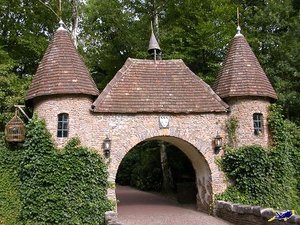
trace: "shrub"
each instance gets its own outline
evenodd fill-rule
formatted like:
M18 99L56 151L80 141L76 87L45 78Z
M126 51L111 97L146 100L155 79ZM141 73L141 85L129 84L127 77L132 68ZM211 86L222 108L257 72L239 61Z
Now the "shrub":
M86 148L81 147L78 139L74 139L69 142L64 150L56 151L51 141L49 132L46 130L44 122L34 117L27 127L27 137L24 146L24 157L22 162L20 174L21 180L22 211L21 216L25 224L102 224L103 220L104 212L111 209L111 205L106 196L106 192L108 185L106 167L99 155Z
M299 168L300 162L299 141L300 139L299 130L296 125L284 119L281 113L282 109L276 105L270 106L270 114L268 120L273 140L273 145L271 149L265 149L259 146L247 146L237 149L232 149L227 151L221 160L220 165L232 184L225 192L217 197L219 199L247 204L258 205L283 209L292 208L299 210L300 200L299 198L300 194L299 188L300 176Z
M19 166L22 156L20 148L9 149L4 142L4 134L0 133L0 192L0 224L11 225L17 225L21 224L19 220L19 217L21 209L21 205L19 189L20 184L19 175Z
M220 197L225 200L247 204L259 205L268 207L283 208L288 208L293 202L296 197L294 190L295 180L293 176L293 170L288 160L285 160L282 156L280 152L274 150L270 152L260 146L248 146L233 150L227 151L221 163L223 170L234 185L230 188L222 195Z

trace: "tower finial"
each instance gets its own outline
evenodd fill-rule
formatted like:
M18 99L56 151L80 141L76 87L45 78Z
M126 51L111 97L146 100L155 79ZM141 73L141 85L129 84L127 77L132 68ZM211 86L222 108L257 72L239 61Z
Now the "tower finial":
M237 7L237 32L236 36L242 35L241 32L240 22L239 11L239 7Z
M161 57L161 50L158 43L156 38L154 34L152 22L151 20L151 37L149 43L148 52L153 56L154 60L162 58Z
M64 23L60 18L59 25L61 26L56 30L66 30L64 27Z

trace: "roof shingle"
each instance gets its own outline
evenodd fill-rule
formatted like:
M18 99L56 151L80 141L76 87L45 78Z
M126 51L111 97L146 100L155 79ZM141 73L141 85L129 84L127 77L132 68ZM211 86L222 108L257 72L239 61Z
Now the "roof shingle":
M99 92L95 84L86 67L74 46L68 31L60 27L55 34L52 42L49 46L33 78L32 82L25 98L27 101L36 97L59 94L84 94L94 96L98 96Z
M244 36L238 33L234 38L229 46L229 49L226 56L213 88L218 95L222 98L232 97L237 96L251 96L268 97L272 99L277 99L277 96L271 84Z
M110 113L149 113L153 112L168 113L193 113L216 112L223 112L227 111L228 105L221 100L208 85L193 73L189 69L182 60L149 60L133 59L129 58L124 65L106 87L93 104L95 112Z

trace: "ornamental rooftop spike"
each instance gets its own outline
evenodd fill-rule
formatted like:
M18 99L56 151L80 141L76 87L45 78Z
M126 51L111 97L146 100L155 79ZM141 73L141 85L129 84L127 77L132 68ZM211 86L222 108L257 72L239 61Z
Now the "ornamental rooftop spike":
M64 23L61 19L59 22L60 27L59 25L59 29L58 27L57 31L63 30L67 30L64 28Z
M237 28L237 32L235 36L243 36L243 34L241 34L241 28L238 24Z
M241 32L240 22L239 15L239 8L237 8L237 34L234 36L241 36L242 35Z
M151 21L151 35L149 43L148 52L148 53L154 57L154 61L155 60L160 57L161 53L161 50L157 40L154 34L152 23Z

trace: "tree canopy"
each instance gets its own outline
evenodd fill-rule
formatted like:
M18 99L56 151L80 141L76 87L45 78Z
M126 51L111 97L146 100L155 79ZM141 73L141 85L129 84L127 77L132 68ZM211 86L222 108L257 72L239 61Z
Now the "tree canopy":
M299 122L300 94L299 56L300 52L300 25L300 0L206 0L202 1L192 0L85 0L68 0L62 1L62 10L60 14L58 0L39 0L35 1L25 0L0 0L0 84L1 111L0 128L7 120L7 116L1 116L5 112L13 110L13 104L22 103L24 94L30 79L34 74L50 40L58 26L59 14L70 30L75 30L78 34L78 48L100 90L102 90L120 68L128 57L137 58L148 58L147 48L150 35L150 20L154 25L154 29L163 53L163 59L180 58L190 67L193 72L210 84L214 82L226 52L226 47L235 34L237 25L236 8L240 7L240 23L242 30L277 92L279 96L279 103L283 106L285 115L289 119ZM79 26L74 28L76 17L79 22Z

